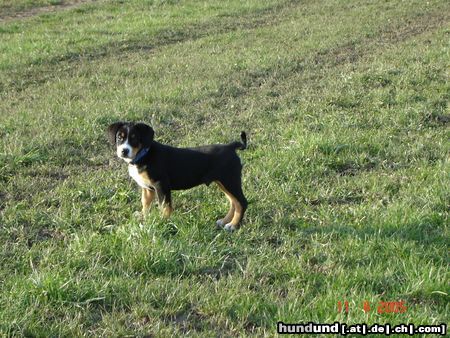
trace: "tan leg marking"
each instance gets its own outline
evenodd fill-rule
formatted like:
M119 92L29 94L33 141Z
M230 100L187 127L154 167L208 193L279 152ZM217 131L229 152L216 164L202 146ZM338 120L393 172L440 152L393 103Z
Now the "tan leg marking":
M164 203L163 206L163 217L165 218L169 218L171 214L173 211L173 210L172 206L168 203Z
M142 213L144 214L147 212L151 205L153 201L155 196L155 192L151 190L143 188L142 189L141 201L142 203Z
M238 228L240 222L243 216L243 209L240 203L236 200L235 208L235 212L233 218L230 223L233 227Z
M232 229L233 230L237 228L242 217L242 211L243 209L241 205L237 199L226 189L220 181L215 181L216 183L225 194L229 200L230 202L230 209L224 219L218 221L222 221L224 222L220 225L223 226L230 224L229 225Z
M232 219L234 215L235 211L235 209L233 201L228 195L226 195L229 201L230 205L229 211L228 212L225 217L221 220L223 224L224 225L230 222Z

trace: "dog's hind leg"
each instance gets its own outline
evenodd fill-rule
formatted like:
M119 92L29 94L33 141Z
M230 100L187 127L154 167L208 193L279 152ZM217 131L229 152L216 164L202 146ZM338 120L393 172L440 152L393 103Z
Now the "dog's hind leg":
M216 225L219 227L223 227L223 226L231 221L234 215L235 211L234 203L232 198L231 197L227 192L225 188L221 182L219 181L214 181L225 194L229 201L230 205L230 207L228 212L224 218L220 219L216 222Z
M234 179L223 180L218 183L221 188L227 196L231 202L233 206L234 211L231 220L227 220L227 223L224 224L224 229L228 231L232 231L236 230L239 226L239 224L242 219L247 208L248 203L242 191L240 175L233 178ZM231 215L231 209L229 213Z

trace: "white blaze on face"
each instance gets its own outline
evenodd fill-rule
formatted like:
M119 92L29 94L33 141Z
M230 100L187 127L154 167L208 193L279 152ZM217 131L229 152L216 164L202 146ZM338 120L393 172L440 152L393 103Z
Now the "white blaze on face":
M131 159L130 156L133 156L133 149L129 143L128 142L128 137L127 140L123 143L117 146L117 156L122 159L126 161L128 163L132 161L132 157ZM127 155L125 157L124 155L124 151L125 151Z
M140 149L140 144L136 136L136 131L129 127L125 127L119 131L116 135L116 145L117 143L116 152L118 157L129 163L133 160Z

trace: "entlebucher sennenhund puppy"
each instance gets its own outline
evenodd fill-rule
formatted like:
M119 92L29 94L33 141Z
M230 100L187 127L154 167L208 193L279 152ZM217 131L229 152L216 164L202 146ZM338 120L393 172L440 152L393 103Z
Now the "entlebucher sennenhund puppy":
M116 146L117 156L127 162L130 176L135 180L142 189L142 213L146 213L156 195L159 204L162 209L164 217L169 217L172 211L171 191L188 189L203 184L208 185L214 181L225 194L230 203L230 208L226 216L216 222L217 226L222 227L226 230L232 231L238 228L248 204L242 190L241 181L241 173L242 167L240 159L236 153L237 149L246 150L247 144L245 131L241 133L241 142L234 142L227 144L208 145L190 148L177 148L154 141L154 130L144 123L118 122L109 126L107 131L110 142Z

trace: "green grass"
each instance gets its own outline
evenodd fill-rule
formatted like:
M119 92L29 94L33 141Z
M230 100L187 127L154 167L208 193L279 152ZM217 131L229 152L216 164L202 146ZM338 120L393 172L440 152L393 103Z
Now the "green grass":
M37 9L48 8L49 6L66 5L70 4L75 3L80 0L0 0L0 20L4 18L8 18L11 16L24 15L26 16L33 13L29 13Z
M400 323L433 324L448 323L449 173L449 5L447 1L255 1L134 1L94 1L75 7L0 23L0 332L5 335L56 336L192 335L197 336L275 336L277 321L292 322ZM158 140L180 147L237 140L242 129L248 131L250 148L239 154L245 164L243 172L244 190L250 203L241 231L231 234L216 230L213 223L227 212L227 201L216 187L202 187L174 193L174 215L164 221L155 207L143 222L133 214L140 209L140 191L107 143L104 131L109 123L119 120L141 120L153 125ZM402 314L377 314L378 301L405 301L408 310ZM337 302L349 300L350 313L337 313ZM374 307L365 314L362 305L366 299Z

